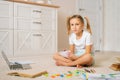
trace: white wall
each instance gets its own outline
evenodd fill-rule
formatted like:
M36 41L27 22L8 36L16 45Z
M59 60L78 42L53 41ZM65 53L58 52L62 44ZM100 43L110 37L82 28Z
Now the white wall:
M120 51L120 0L104 0L104 50L107 51Z
M119 16L120 12L120 0L103 0L104 6L104 13L103 11L104 18L103 31L104 29L103 33L104 31L103 35L104 34L102 41L103 41L103 50L108 51L120 51L120 33L119 35L120 29L120 14ZM74 14L76 9L75 8L75 4L76 0L63 0L65 1L57 0L53 0L53 4L60 6L60 8L58 10L58 50L62 50L63 49L68 48L68 35L66 33L66 17L70 15Z
M75 0L53 0L53 4L60 6L60 8L58 10L58 50L62 50L68 48L69 48L68 43L68 38L67 31L66 26L67 28L66 23L66 18L71 15L75 13Z

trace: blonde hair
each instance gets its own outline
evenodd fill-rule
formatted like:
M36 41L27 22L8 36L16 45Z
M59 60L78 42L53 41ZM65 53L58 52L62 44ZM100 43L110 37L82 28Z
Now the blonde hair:
M81 23L85 24L84 20L85 19L83 18L87 19L86 20L86 28L89 33L92 34L92 33L89 22L87 17L85 17L84 18L82 17L83 16L78 15L74 15L70 17L68 17L67 21L67 25L68 35L71 33L70 20L74 18L78 18L81 22Z

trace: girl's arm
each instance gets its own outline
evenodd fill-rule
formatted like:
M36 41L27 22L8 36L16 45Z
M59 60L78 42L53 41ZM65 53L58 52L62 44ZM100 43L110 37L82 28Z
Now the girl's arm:
M86 55L87 54L91 53L92 49L92 45L87 45L85 51Z
M70 50L73 55L74 53L74 45L70 45Z
M78 58L78 56L77 58L74 54L74 50L75 46L74 45L70 45L70 48L69 59L74 60Z

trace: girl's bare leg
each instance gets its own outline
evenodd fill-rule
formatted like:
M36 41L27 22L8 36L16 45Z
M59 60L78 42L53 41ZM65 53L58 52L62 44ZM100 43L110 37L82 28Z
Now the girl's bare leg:
M69 57L71 60L75 60L79 58L73 54L70 54Z
M93 59L91 55L92 54L86 54L80 57L76 60L71 62L65 63L67 62L61 62L59 63L65 66L72 66L76 65L80 66L85 64L90 65L92 64Z
M60 55L58 54L60 53L55 53L57 54L54 54L53 58L57 63L58 61L65 62L71 62L71 60Z
M56 65L59 66L67 66L65 65L69 62L64 62L59 60L59 61L56 62Z

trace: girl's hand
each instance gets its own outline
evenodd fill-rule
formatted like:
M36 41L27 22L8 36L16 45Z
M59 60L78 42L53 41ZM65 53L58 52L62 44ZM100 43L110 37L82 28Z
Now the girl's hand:
M70 51L69 50L68 58L72 60L76 60L78 58L73 54L75 53L73 53Z

